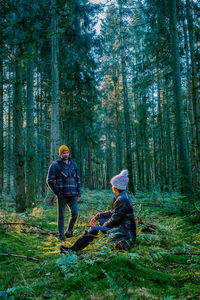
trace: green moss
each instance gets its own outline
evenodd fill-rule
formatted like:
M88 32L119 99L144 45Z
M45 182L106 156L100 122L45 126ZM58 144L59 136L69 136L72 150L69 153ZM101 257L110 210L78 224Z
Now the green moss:
M199 256L181 255L173 255L177 252L199 252L199 229L196 215L185 218L180 216L171 215L170 210L172 206L178 210L175 203L180 201L179 195L173 194L171 199L169 195L149 194L137 194L134 200L153 205L142 206L142 210L135 204L135 212L144 220L155 225L154 235L148 234L139 237L146 226L138 224L138 241L135 247L128 252L110 251L110 245L106 244L102 235L98 242L95 242L84 250L82 254L77 254L77 259L71 260L67 266L57 264L58 259L62 257L59 253L59 243L57 237L52 235L33 234L35 228L20 226L0 226L0 252L28 256L38 258L37 262L28 261L22 258L12 257L0 257L1 270L0 275L0 291L5 292L8 297L16 299L43 299L44 292L51 291L53 299L90 299L166 299L171 297L183 299L187 297L194 298L199 294L199 268L200 260ZM80 216L75 227L75 236L71 239L67 240L66 245L71 245L82 232L88 228L90 217L98 211L110 206L112 194L106 191L84 191L81 204L79 202ZM1 218L9 222L28 222L50 230L57 230L57 220L56 207L40 206L28 210L25 214L17 214L11 209L7 207L0 210ZM69 214L66 210L66 220Z

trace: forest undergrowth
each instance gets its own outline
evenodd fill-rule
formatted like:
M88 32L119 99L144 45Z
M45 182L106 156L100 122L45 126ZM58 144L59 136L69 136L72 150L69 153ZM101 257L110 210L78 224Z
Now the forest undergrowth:
M60 255L59 250L60 245L56 233L57 228L56 215L56 202L52 207L44 200L39 201L37 206L21 214L15 213L12 202L9 198L3 200L0 205L0 299L81 299L87 300L100 299L160 299L164 300L179 299L200 299L200 224L197 210L188 215L181 213L183 199L178 193L166 194L160 194L159 192L145 193L138 193L132 198L134 205L134 209L137 220L137 241L135 246L128 251L116 250L117 245L111 244L102 234L90 245L80 253L74 253L70 252L66 255ZM90 218L98 212L110 209L112 193L108 191L94 191L84 190L82 198L79 204L79 217L75 226L74 237L66 241L64 245L71 245L83 231L88 229ZM66 210L66 221L68 214L68 210Z

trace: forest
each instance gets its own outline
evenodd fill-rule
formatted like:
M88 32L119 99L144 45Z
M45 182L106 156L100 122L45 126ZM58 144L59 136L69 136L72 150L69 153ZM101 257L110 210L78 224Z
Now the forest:
M199 270L200 256L200 2L196 0L52 0L0 0L0 237L0 274L0 299L148 299L199 299L200 274ZM67 245L72 244L83 231L89 227L90 219L98 212L111 209L112 194L110 179L124 169L128 170L129 178L128 191L132 198L137 227L136 245L127 251L119 249L99 234L99 240L89 246L80 254L60 255L57 237L56 198L45 182L50 164L59 158L60 145L68 145L71 156L77 164L82 188L82 196L79 202L79 215L74 228L75 237L66 241ZM69 215L66 209L66 221Z

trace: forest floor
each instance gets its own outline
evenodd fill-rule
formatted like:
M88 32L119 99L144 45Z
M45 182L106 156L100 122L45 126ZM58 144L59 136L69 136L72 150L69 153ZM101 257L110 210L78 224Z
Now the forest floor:
M102 235L84 250L79 253L69 253L63 256L59 252L60 243L54 233L57 229L56 214L56 204L49 206L45 201L38 203L37 207L29 210L22 214L15 213L9 198L0 203L0 299L80 299L88 300L99 299L160 299L164 300L179 299L200 299L200 240L200 224L198 218L195 214L188 216L182 216L179 212L180 203L184 200L177 193L161 195L160 193L155 192L150 194L140 193L133 197L134 208L137 219L137 244L128 251L121 251L114 250L112 245ZM84 190L81 202L79 204L79 217L75 227L75 234L73 238L67 240L65 245L71 245L83 231L88 228L90 218L99 211L104 211L110 208L113 196L110 191L92 191ZM32 261L25 256L38 259ZM7 256L12 254L26 257ZM66 209L66 221L68 212Z

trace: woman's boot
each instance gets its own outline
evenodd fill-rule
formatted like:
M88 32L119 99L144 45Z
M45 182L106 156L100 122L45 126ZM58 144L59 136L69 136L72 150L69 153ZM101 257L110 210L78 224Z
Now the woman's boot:
M88 233L87 230L74 244L74 245L70 247L60 246L60 250L62 254L63 253L69 250L76 251L77 251L81 250L88 246L90 242L92 242L94 238L98 233L98 231L96 232L97 231L92 231L92 233Z

